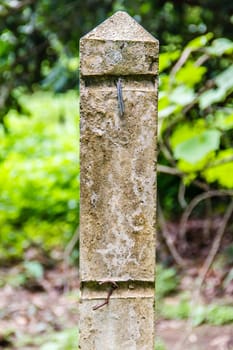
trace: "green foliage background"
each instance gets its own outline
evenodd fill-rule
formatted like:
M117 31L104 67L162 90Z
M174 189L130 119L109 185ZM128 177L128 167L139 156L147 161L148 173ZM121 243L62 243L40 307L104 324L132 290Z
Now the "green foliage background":
M30 279L42 277L45 269L39 261L27 261L27 250L35 246L51 257L56 257L56 252L63 251L72 238L79 224L79 148L78 77L79 61L78 44L80 37L118 10L125 10L140 23L160 41L160 62L158 153L158 199L165 218L172 221L180 220L189 206L197 196L218 192L219 198L209 199L194 209L195 216L202 219L208 214L210 220L223 217L229 205L229 198L233 196L233 46L232 38L233 2L226 0L172 0L137 0L89 0L84 2L75 0L0 0L0 243L0 263L5 264L24 260L22 274L13 277L15 287L25 285ZM189 297L185 297L172 307L161 301L169 294L177 292L179 281L177 270L172 267L165 269L158 265L157 294L160 304L160 312L163 318L190 318L195 326L205 322L217 325L232 322L233 311L231 306L219 305L199 305L193 314ZM70 329L48 337L35 339L35 344L44 349L70 349L77 346L76 329ZM229 267L232 262L233 252L232 243L223 251L226 289L233 282L233 273ZM162 263L170 264L171 260L161 258L159 249L158 255ZM187 253L191 256L188 243L182 236ZM79 254L77 244L72 256L75 260ZM212 231L206 244L210 244L215 237ZM199 230L196 239L203 239L203 230ZM230 220L227 226L228 233L233 233ZM32 340L24 338L19 348ZM157 349L164 349L163 344L158 342ZM160 227L158 241L162 240Z
M55 247L60 247L69 241L79 221L79 166L78 157L79 153L78 132L78 97L76 92L71 91L64 95L57 95L40 92L30 96L19 94L19 100L22 107L28 115L21 114L11 109L4 119L9 133L1 129L0 145L1 149L0 168L0 215L1 237L0 255L2 260L12 258L20 258L29 246L34 245L42 246L45 251Z
M232 60L233 42L225 38L214 38L212 33L208 33L190 41L182 51L160 53L160 82L159 105L159 130L160 162L168 164L180 172L182 182L187 186L193 184L194 180L200 180L211 189L218 188L233 189L233 177L228 175L233 169L232 133L233 125L233 102L232 98L233 86L232 74L233 70Z
M80 37L117 10L125 10L160 40L161 49L160 60L159 125L159 165L158 169L159 199L167 217L171 218L181 214L188 202L203 191L218 190L231 191L233 187L233 155L232 147L233 109L232 95L233 89L233 67L232 62L233 44L231 40L232 4L227 1L206 1L204 8L201 1L130 1L116 0L112 2L91 0L85 3L72 0L60 0L56 1L40 0L20 1L2 0L0 4L0 113L2 122L1 135L0 174L0 196L1 253L1 257L20 257L30 244L42 244L45 249L68 242L78 224L79 169L78 162L78 91L78 69L79 65L78 42ZM226 208L228 200L226 195L223 205L219 205L219 201L214 202L211 214L221 214ZM185 196L181 201L178 193L182 185L185 189ZM59 93L71 90L65 94Z
M14 92L15 87L23 87L30 92L38 86L55 91L65 91L69 88L78 89L78 76L77 71L79 63L78 54L78 43L81 36L85 34L117 10L125 10L155 36L160 40L161 51L173 53L171 60L178 58L179 52L188 42L198 36L209 32L218 38L223 37L232 38L232 14L233 6L231 1L208 0L204 3L200 0L181 0L177 1L157 0L138 1L130 0L89 0L84 2L77 0L29 0L25 1L1 0L0 5L0 110L0 118L4 121L4 116L11 106L21 109Z

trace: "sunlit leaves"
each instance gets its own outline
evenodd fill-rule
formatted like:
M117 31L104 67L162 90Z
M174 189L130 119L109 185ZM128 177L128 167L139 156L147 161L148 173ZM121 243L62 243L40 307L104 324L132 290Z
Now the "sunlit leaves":
M193 164L197 163L207 156L210 152L218 149L221 135L220 131L212 129L207 131L205 122L200 119L193 123L185 123L176 128L176 129L172 135L170 140L174 155L175 159L183 160L188 163Z
M211 41L213 34L209 34L196 38L188 43L178 59L174 61L175 54L166 53L163 57L162 68L173 65L170 69L170 74L162 73L160 79L159 106L159 137L162 143L169 145L171 154L164 152L163 156L170 162L172 156L174 165L174 160L178 169L184 173L184 182L189 183L199 176L206 182L227 188L233 188L233 177L228 175L233 172L231 159L227 162L225 158L227 154L232 154L233 126L233 103L232 99L233 83L233 65L228 56L232 51L233 43L229 39L221 38ZM219 67L214 70L210 68L212 63L211 59L216 60L217 55L219 59ZM225 60L221 60L223 54Z
M203 76L207 70L207 68L203 66L196 66L194 62L188 61L184 67L183 67L177 72L176 77L177 82L185 84L190 87L192 87L196 84L200 82L202 80Z
M207 118L208 122L212 124L215 127L222 131L230 130L233 129L233 111L230 109L225 108L225 109L216 110L218 111L213 115L209 115Z
M233 78L232 80L233 72L233 63L232 65L215 77L215 81L217 86L227 91L228 89L232 89L233 87Z
M44 341L42 345L40 347L41 350L67 350L74 349L78 348L78 332L76 328L72 329L68 329L50 335L49 339L46 340L48 341Z
M181 106L184 106L192 102L195 98L195 94L193 90L188 87L184 85L180 85L182 86L177 86L174 90L170 92L169 97L171 102L175 103Z
M170 67L171 64L177 59L178 59L179 55L180 55L180 51L178 50L175 51L162 53L161 53L159 57L159 69L160 73L164 71L166 68Z
M200 108L204 109L215 103L219 102L226 99L225 98L233 91L233 78L232 80L233 72L233 65L231 65L231 66L222 72L214 78L214 80L216 84L216 88L208 90L200 96L199 100Z
M203 47L213 38L213 34L211 33L207 33L207 34L200 36L190 41L186 46L186 48L189 48L191 50L197 50Z
M78 176L79 172L78 159L77 103L77 93L71 92L64 95L55 97L50 94L40 93L30 96L21 96L20 99L23 106L27 106L27 110L30 116L18 116L16 112L12 110L6 118L9 133L2 136L0 140L1 151L0 164L0 212L1 242L0 255L5 254L9 257L19 257L32 241L42 244L44 248L50 248L68 239L78 223L78 207L79 185Z
M194 137L205 130L205 124L204 120L200 119L196 119L195 123L190 123L186 122L178 125L177 126L174 130L170 138L170 143L173 149L174 149L180 144L184 142L189 140L189 139Z
M77 327L73 328L68 328L51 333L48 327L48 332L40 334L36 336L25 335L18 338L15 345L21 349L31 347L36 348L42 350L69 350L78 348L78 332ZM46 326L46 324L42 324L42 326Z
M214 161L214 162L210 163L209 168L203 171L203 175L206 179L209 183L216 182L216 181L221 185L224 187L229 188L233 188L233 175L232 177L233 171L233 149L228 149L230 150L219 151L219 152Z
M212 105L213 104L218 102L225 98L225 91L222 89L211 89L213 90L208 90L200 96L199 100L199 104L201 109L204 109Z
M207 53L214 56L220 56L226 53L227 54L231 54L233 51L233 42L230 40L226 38L217 38L219 39L215 39L212 43L211 46L207 47L206 50Z
M193 304L186 295L183 295L177 303L169 303L169 301L163 303L161 312L163 316L168 319L185 319L189 318L193 325L193 326L197 326L203 323L203 322L215 325L231 324L233 320L233 307L230 305L211 304L207 305L200 305L193 307Z
M188 139L188 140L181 143L174 149L174 155L176 159L182 159L189 163L193 164L199 161L203 158L210 152L218 149L219 146L221 133L216 130L206 130L193 137Z
M12 52L14 41L15 43L15 38L11 31L7 30L5 30L1 33L0 38L0 72L4 73L6 69L8 69L11 64L13 63L14 59L14 52Z
M143 14L148 14L151 10L151 3L149 2L143 2L143 3L140 7L140 12Z

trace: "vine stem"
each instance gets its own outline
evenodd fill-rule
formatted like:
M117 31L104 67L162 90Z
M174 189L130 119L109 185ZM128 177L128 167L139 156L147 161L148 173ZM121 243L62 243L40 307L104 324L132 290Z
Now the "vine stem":
M159 200L157 205L158 207L158 220L161 230L162 235L171 254L174 260L178 265L182 267L186 266L187 263L186 262L180 255L177 250L172 240L168 231L166 223L163 212L161 208Z
M193 199L188 205L182 216L180 224L180 228L179 232L180 238L182 238L183 239L186 233L187 222L189 217L191 214L194 208L202 201L215 196L233 196L233 191L229 190L211 190L213 191L209 191L196 196Z
M198 287L198 294L200 294L200 291L206 276L216 256L221 244L223 236L225 232L228 223L230 219L233 212L233 199L232 199L226 211L222 221L222 225L219 228L216 235L209 253L204 263L198 278L198 283L197 281Z
M217 232L211 248L209 253L207 257L204 262L200 272L196 280L196 286L192 294L193 295L190 308L191 310L188 321L187 321L184 335L181 338L175 345L174 350L179 350L184 348L184 343L191 333L192 333L193 327L192 323L193 311L198 304L199 304L200 296L201 289L206 277L209 270L213 263L216 256L218 252L228 223L232 215L233 211L233 198L227 208L227 209L223 218L222 224L219 228Z

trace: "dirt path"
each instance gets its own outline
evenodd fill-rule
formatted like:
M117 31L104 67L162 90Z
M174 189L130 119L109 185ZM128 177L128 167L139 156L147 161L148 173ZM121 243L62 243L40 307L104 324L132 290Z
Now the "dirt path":
M66 269L57 266L56 268L46 272L44 278L39 281L28 281L25 285L16 287L9 284L2 285L0 289L0 349L21 350L38 349L41 347L36 344L39 339L54 332L59 334L66 329L73 328L74 330L78 329L78 297L79 283L76 269ZM215 327L207 325L203 325L194 329L185 342L177 350L233 350L233 328L231 325L227 326ZM159 338L163 340L167 350L175 350L175 346L185 334L186 323L183 321L169 321L161 320L157 325L156 331ZM16 269L17 270L0 271L2 276L13 275L18 276L20 272ZM29 347L18 345L20 341L28 338ZM68 350L77 350L72 347Z
M193 332L189 333L188 337L176 350L229 350L233 350L233 325L221 326L217 326L203 325L193 329ZM157 328L157 334L163 341L166 346L167 350L174 350L177 345L183 338L185 334L186 328L186 321L165 321L165 320L158 323Z
M55 332L59 333L66 329L78 328L78 304L79 284L76 269L65 270L58 266L56 269L46 272L44 278L39 281L29 281L23 286L14 286L10 284L6 284L0 288L0 349L16 349L18 350L39 349L38 342L42 338ZM1 276L12 274L12 268L11 271L0 271ZM28 346L21 346L23 342L31 344ZM67 281L70 282L68 286Z

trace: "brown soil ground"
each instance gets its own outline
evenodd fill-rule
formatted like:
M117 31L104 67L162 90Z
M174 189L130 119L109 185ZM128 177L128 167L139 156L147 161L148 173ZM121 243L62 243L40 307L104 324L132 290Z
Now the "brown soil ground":
M77 269L64 269L61 266L46 272L44 278L40 281L29 281L23 286L14 287L9 283L3 284L0 290L0 349L18 349L22 350L37 349L39 348L33 344L33 340L51 332L59 332L66 328L73 328L78 327L78 310L79 286L77 273ZM226 326L216 327L205 325L196 328L188 333L187 339L181 342L186 332L186 323L183 321L172 321L160 320L157 326L157 336L164 342L167 350L233 350L233 326ZM21 337L32 337L32 344L28 347L18 347L17 342ZM9 271L3 269L0 271L3 281L9 275ZM16 276L20 271L11 269L10 274ZM180 341L180 346L176 347Z
M221 326L217 326L203 325L186 332L187 324L185 321L168 321L164 320L157 324L157 332L158 336L162 339L168 350L229 350L233 350L233 325Z

